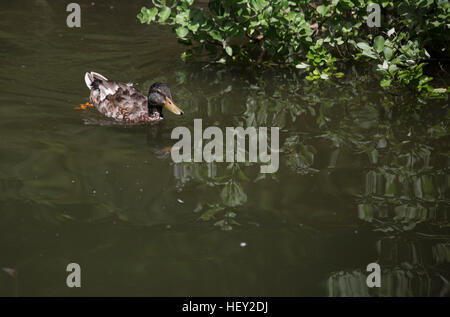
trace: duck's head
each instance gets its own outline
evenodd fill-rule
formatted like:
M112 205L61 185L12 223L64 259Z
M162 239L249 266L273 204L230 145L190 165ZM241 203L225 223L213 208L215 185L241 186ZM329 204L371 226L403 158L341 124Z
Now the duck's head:
M183 111L175 105L175 104L172 100L170 89L165 84L159 83L154 83L149 90L148 99L148 103L149 115L152 116L158 115L161 117L163 117L162 113L163 107L167 108L168 110L177 115L182 115Z

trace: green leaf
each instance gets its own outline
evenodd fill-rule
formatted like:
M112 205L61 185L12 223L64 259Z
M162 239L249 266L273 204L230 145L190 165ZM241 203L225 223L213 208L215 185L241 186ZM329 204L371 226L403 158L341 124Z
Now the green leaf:
M383 50L385 41L383 37L381 36L377 36L374 40L374 47L378 53L382 52Z
M365 51L366 50L370 51L372 48L365 42L360 42L356 44L359 48Z
M368 51L369 50L364 50L362 53L362 55L369 57L373 59L377 59L377 57L373 51L372 50Z
M209 32L209 34L214 40L221 41L223 40L222 36L218 31L212 30L214 31Z
M157 7L161 7L165 6L166 2L165 0L152 0L153 4Z
M171 13L171 9L170 8L166 6L167 7L163 7L161 11L159 13L159 18L158 22L165 22L169 17Z
M225 49L226 53L230 56L234 55L233 54L233 51L231 47L230 46L226 46Z
M384 55L386 59L387 60L389 61L392 57L393 52L392 49L386 46L385 46L383 50Z
M264 0L251 0L250 3L250 4L254 9L256 11L260 11L265 8L268 4L268 1Z
M195 24L190 24L188 25L188 29L195 33L199 28L200 25L197 23Z
M375 53L373 51L372 47L371 47L365 42L360 42L356 44L357 46L358 47L363 50L362 54L371 58L376 59L377 59L377 57Z
M380 85L383 87L387 87L391 86L391 79L384 78L380 81Z
M303 62L301 63L296 65L295 67L298 69L305 69L309 67L310 65L307 64Z
M324 16L326 13L328 9L328 7L324 5L319 5L316 9L318 13L322 16Z
M154 21L156 17L157 13L158 15L158 10L157 8L153 8L147 11L148 17L150 21Z
M432 81L432 78L427 76L424 77L419 80L419 85L423 85L428 82Z
M138 15L138 19L139 19L141 23L149 23L156 20L155 19L155 18L158 13L158 9L156 8L149 9L145 7L143 7L142 6L141 11Z
M189 32L187 28L182 27L178 27L176 30L177 35L181 38L185 38L188 33Z

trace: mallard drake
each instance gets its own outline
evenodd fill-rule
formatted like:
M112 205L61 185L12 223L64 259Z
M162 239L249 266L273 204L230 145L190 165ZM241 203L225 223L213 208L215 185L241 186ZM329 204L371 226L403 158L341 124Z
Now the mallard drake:
M177 115L182 115L184 112L173 103L170 90L165 84L159 83L154 83L149 90L148 97L143 94L130 84L112 81L97 73L88 71L85 75L85 80L87 87L91 90L90 95L90 101L95 108L101 113L107 117L127 123L146 123L158 121L163 119L162 109L165 107L170 111ZM87 105L82 105L83 110Z

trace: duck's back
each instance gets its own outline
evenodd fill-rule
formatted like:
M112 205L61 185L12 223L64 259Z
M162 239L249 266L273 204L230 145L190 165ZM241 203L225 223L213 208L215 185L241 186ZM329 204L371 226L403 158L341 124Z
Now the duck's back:
M112 118L119 120L123 120L130 123L141 122L145 122L150 120L148 113L148 98L143 94L132 86L132 84L127 84L108 80L103 76L94 72L86 73L85 79L87 86L91 89L90 96L90 100L98 110L100 112L106 116Z

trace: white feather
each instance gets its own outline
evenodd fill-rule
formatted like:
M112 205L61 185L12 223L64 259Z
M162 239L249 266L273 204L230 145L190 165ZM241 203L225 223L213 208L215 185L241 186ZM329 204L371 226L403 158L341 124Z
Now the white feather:
M95 72L86 72L85 77L85 82L88 88L91 89L92 87L92 82L93 82L95 78L107 81L108 79L102 75L99 74Z
M116 92L119 87L117 84L112 87L112 88L101 85L99 86L100 92L100 100L103 101L108 95L112 95L116 93Z
M88 72L86 72L84 79L86 84L89 89L91 89L92 79L91 81L90 73Z
M105 85L99 84L99 89L93 92L94 96L98 96L99 93L100 101L103 101L108 95L112 95L116 93L116 92L119 87L116 83L114 87L110 87L110 83L106 84L107 83L103 84ZM102 75L95 72L87 72L85 75L85 82L88 88L92 90L92 83L93 83L95 79L104 81L108 81L108 79Z
M103 80L108 81L108 79L102 75L98 73L94 72L90 72L91 75L98 78Z

